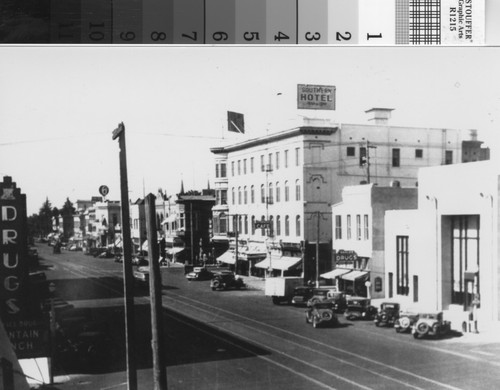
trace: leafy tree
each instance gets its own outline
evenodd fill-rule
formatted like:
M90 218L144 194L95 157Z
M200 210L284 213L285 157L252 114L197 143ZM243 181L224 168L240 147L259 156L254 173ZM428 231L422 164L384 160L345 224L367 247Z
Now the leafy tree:
M61 214L61 213L57 207L53 207L52 210L52 216L55 220L56 227L57 226L59 226L59 217Z
M47 197L46 200L43 204L39 211L38 218L39 225L40 229L40 232L44 235L46 235L52 231L52 207L50 202Z
M67 198L61 210L61 215L66 216L71 216L75 214L76 210L72 202Z

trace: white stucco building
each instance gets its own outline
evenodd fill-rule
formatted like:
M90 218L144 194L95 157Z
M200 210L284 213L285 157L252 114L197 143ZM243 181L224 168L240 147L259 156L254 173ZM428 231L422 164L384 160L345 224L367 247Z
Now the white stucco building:
M393 298L407 305L430 310L442 310L459 330L471 319L478 322L479 328L500 320L500 302L499 278L500 274L499 253L499 219L500 167L497 160L470 163L421 169L419 173L418 209L406 211L387 211L385 224L386 272L386 289L388 298Z

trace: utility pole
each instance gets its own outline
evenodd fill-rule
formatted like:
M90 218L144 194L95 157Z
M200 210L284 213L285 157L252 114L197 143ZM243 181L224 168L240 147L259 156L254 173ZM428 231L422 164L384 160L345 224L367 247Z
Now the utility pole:
M159 263L159 250L157 240L157 232L155 202L156 198L153 194L149 194L145 199L148 248L149 270L149 285L151 304L152 347L153 363L153 378L154 390L167 390L167 383L165 363L164 344L162 318L162 308L161 279Z
M239 221L239 214L236 214L235 217L233 224L234 224L235 236L235 273L237 276L238 272L238 257L239 235L238 223Z
M131 249L132 245L131 240L129 201L128 196L128 185L126 155L125 127L122 121L112 133L112 140L119 139L119 147L121 195L122 221L123 255L124 290L125 300L125 323L126 345L126 361L128 390L137 390L137 379L134 338L135 329L134 322L134 296L133 285L134 281L133 276Z
M191 199L190 206L190 236L191 256L191 264L194 265L194 240L193 233L194 235L193 220L193 214L192 201Z

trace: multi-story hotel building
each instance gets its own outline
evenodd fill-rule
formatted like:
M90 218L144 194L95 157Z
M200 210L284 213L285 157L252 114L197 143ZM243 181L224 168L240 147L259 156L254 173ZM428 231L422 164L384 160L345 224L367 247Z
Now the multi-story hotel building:
M343 187L363 183L371 183L382 186L391 186L396 182L402 187L413 187L417 186L418 168L458 163L462 161L463 138L461 130L453 129L389 126L390 109L376 108L368 111L370 124L335 124L321 120L305 119L302 126L261 137L210 149L215 156L215 180L216 204L213 210L213 240L219 243L225 239L228 243L231 236L238 234L238 249L238 257L243 271L262 273L261 267L275 272L291 270L302 265L305 278L314 279L318 273L333 269L331 205L340 202ZM268 221L269 228L258 228L258 221ZM226 254L221 257L221 261L232 262L231 257Z

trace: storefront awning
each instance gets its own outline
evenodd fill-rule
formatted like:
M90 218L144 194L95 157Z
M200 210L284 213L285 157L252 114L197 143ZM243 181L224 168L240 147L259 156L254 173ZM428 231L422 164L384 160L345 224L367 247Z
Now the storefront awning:
M141 248L142 251L148 251L149 247L148 249L148 240L145 240L142 245Z
M353 281L357 279L365 277L368 273L369 272L363 271L356 271L356 270L349 273L343 275L340 277L344 280Z
M348 273L352 271L351 269L346 269L338 268L320 275L320 277L327 279L334 279L338 277Z
M228 264L235 264L235 259L234 252L231 250L229 250L217 258L218 263L219 262L222 262Z
M269 256L262 261L256 264L255 267L267 269L272 267L272 269L281 270L287 270L295 266L303 260L299 257L284 256L278 257L273 257L269 258Z
M167 254L172 255L173 255L177 254L181 252L186 248L181 247L172 247L167 249Z
M177 215L173 214L163 220L161 223L162 224L174 222L176 220L176 216Z

